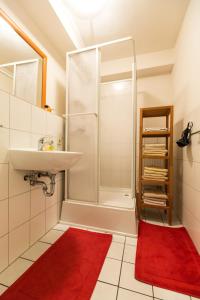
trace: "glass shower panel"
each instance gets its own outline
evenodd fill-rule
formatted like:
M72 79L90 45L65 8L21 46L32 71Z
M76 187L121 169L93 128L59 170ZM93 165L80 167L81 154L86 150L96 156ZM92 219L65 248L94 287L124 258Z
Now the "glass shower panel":
M102 84L101 85L100 114L100 189L105 189L110 188L115 189L131 189L131 178L132 156L132 145L133 141L132 136L133 119L132 96L132 85L131 80L124 80Z
M74 167L69 170L68 185L69 194L68 195L70 200L76 200L92 202L97 202L97 118L95 114L90 115L86 115L69 117L69 140L70 142L69 151L78 151L83 152L83 156L81 160Z
M97 75L98 77L97 54L97 49L93 49L75 54L70 57L69 64L70 62L69 69L69 101L68 112L69 114L93 112L97 113L97 84L98 80Z
M98 57L97 49L94 49L74 54L69 57L69 85L68 104L69 102L68 111L68 151L79 151L83 153L83 156L79 162L72 168L68 171L68 198L74 200L97 203L97 186L98 172L97 167L98 157L97 153L98 137L98 118L97 114L98 92L99 73L98 70Z

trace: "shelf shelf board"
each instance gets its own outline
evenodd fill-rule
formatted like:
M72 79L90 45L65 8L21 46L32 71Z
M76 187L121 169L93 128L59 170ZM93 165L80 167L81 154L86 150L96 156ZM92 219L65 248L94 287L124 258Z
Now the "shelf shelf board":
M167 206L164 206L154 205L143 203L141 203L141 206L144 207L153 208L164 209L168 209L171 207Z
M141 183L143 184L154 185L169 185L169 181L165 181L153 180L147 179L149 180L145 179L141 179Z
M144 137L166 137L170 136L170 131L145 131L147 132L143 132L142 135Z
M161 107L153 107L143 108L142 111L142 116L143 118L152 117L157 117L166 116L170 115L170 114L172 110L172 106L163 106Z
M159 159L168 160L169 158L169 156L165 156L151 155L143 155L142 158L145 159Z

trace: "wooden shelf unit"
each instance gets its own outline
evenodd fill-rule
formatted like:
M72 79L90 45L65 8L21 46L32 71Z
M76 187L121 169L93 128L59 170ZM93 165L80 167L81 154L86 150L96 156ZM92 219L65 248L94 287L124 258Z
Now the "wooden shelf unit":
M142 208L164 209L167 213L169 226L172 224L173 196L173 134L173 106L163 106L159 107L140 108L140 128L139 151L139 191L137 199L137 203L138 215L140 219L141 213ZM168 180L164 181L145 179L142 178L143 174L144 161L145 159L156 160L160 160L164 161L165 168L168 169ZM142 201L142 196L144 185L165 186L165 191L168 197L167 204L166 206L146 204ZM165 156L147 155L143 155L143 143L144 139L153 138L151 137L160 138L165 138L166 149L168 150L168 154ZM144 131L143 125L144 121L144 118L153 118L155 117L165 117L166 131Z

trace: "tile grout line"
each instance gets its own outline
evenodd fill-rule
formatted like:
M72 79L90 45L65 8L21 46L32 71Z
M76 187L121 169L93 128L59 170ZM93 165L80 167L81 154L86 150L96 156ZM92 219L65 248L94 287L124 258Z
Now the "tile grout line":
M120 270L118 283L117 288L116 300L118 299L119 288L121 277L122 268L124 255L126 242L126 235L125 238L125 242L124 243L122 256Z
M20 256L19 258L20 258L27 261L33 262L33 263L37 261L33 260Z

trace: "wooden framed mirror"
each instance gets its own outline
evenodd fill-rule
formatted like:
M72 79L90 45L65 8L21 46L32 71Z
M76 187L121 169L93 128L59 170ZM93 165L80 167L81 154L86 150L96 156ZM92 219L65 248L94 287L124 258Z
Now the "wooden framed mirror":
M47 63L47 57L43 51L31 40L27 34L23 32L17 24L0 8L0 88L13 95L40 107L44 107L46 104L46 85ZM5 78L10 79L5 82Z

